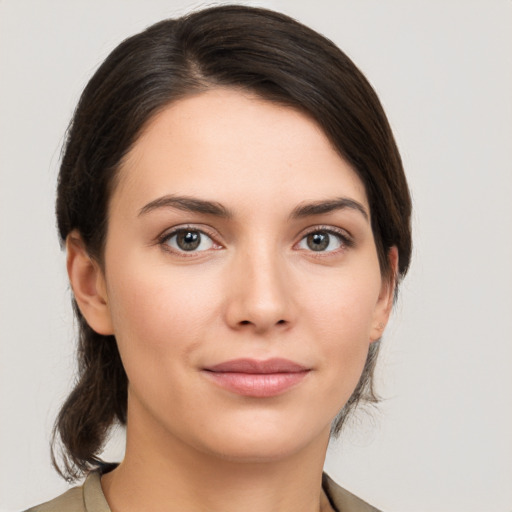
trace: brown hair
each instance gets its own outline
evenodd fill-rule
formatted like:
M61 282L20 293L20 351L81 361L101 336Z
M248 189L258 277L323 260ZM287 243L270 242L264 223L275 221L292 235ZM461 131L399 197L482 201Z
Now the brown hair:
M58 182L56 210L61 242L75 229L80 232L89 255L101 263L108 222L107 214L109 198L116 183L117 169L143 128L154 115L170 103L186 96L217 86L243 88L271 101L297 108L311 116L322 128L342 157L352 165L365 186L371 211L372 227L383 276L397 280L406 273L411 256L410 197L399 154L388 122L374 90L349 58L329 40L285 15L263 9L240 6L220 6L199 11L180 18L162 21L121 43L97 70L83 92L68 131ZM77 383L63 406L55 423L53 461L60 474L70 480L101 464L98 455L114 423L126 424L127 380L114 337L101 335L90 329L73 300L79 330ZM360 402L376 402L373 376L379 342L371 345L364 371L354 393L333 424L332 433L338 433L349 412ZM396 245L399 255L398 276L391 276L387 252ZM57 465L55 447L58 436L63 446L62 466Z

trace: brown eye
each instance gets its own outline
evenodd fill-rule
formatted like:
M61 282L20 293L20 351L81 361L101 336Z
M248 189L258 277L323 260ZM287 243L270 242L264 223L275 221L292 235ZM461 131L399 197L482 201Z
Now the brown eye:
M199 230L189 229L180 229L171 234L165 241L166 245L179 252L184 251L182 252L204 251L210 249L214 246L213 240L207 235Z
M308 247L314 251L323 251L329 246L330 238L329 234L325 233L318 232L310 234L306 237Z
M335 232L324 230L319 230L307 234L299 243L298 247L301 249L317 252L330 252L335 251L348 244L347 240L342 235Z
M177 234L176 239L177 246L181 249L187 251L191 251L196 249L199 247L201 240L201 235L199 232L191 231L182 231Z

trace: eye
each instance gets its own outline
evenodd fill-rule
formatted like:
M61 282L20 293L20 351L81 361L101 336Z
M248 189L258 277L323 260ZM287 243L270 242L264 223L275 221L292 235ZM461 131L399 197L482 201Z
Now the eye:
M179 229L165 236L162 243L168 246L172 249L179 252L196 252L205 251L217 247L212 238L200 230L183 228L184 229Z
M328 230L318 230L309 233L301 239L298 245L298 249L310 250L316 252L332 252L349 245L349 242L347 238L341 234Z

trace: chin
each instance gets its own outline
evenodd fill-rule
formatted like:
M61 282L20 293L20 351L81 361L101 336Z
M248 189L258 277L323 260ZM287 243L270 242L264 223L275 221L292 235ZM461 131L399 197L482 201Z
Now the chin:
M240 425L235 429L233 424L230 429L208 429L208 439L201 440L202 450L226 460L243 463L258 463L271 462L286 459L314 444L327 447L330 433L330 422L323 426L315 425L309 425L303 422L288 420L286 424L270 423L255 418L251 425Z

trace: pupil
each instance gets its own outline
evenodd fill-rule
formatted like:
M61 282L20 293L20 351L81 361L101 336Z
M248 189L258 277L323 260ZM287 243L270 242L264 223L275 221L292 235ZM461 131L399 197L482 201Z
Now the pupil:
M314 251L321 251L327 248L329 244L329 235L324 233L315 233L308 235L307 240L308 247Z
M199 245L201 240L200 234L198 232L188 231L184 231L177 234L177 244L182 250L189 251L196 249Z

